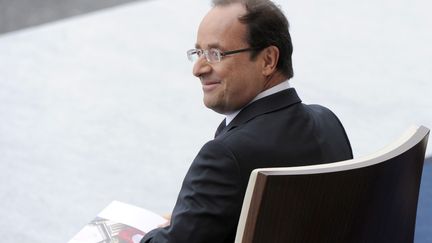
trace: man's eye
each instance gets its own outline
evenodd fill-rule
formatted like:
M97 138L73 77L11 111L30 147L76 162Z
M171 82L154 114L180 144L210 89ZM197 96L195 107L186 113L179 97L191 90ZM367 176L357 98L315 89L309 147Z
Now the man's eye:
M209 52L210 55L214 57L218 57L219 51L215 49L211 49Z

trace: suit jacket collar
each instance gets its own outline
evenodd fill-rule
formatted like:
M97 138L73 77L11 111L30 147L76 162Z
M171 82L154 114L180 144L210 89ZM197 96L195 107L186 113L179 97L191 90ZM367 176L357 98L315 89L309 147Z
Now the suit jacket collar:
M216 136L223 134L232 129L240 125L245 123L254 118L261 115L285 108L294 104L300 103L301 101L296 92L294 88L289 88L258 100L250 104L243 108L237 116L231 121L229 125L225 127L225 118L222 122L217 129Z

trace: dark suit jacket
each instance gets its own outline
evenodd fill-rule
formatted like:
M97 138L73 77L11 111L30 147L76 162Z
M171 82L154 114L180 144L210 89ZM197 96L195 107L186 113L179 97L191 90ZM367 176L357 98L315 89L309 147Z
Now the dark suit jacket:
M295 90L291 88L253 102L242 110L228 126L224 128L215 138L204 145L194 160L185 178L174 209L170 226L153 230L146 235L141 242L162 243L168 242L193 243L232 243L235 237L236 229L250 173L254 168L296 166L331 162L352 159L352 152L350 144L344 129L337 117L329 109L316 105L304 105L297 95Z

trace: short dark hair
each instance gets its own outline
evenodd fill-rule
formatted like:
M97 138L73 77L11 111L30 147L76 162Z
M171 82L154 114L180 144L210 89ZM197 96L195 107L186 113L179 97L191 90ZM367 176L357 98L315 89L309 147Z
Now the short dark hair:
M289 31L289 24L287 19L280 8L274 4L271 0L212 0L212 6L223 6L235 3L240 3L245 6L247 13L246 15L239 17L239 21L247 25L247 34L246 38L249 45L253 48L257 48L257 51L254 51L250 54L252 59L256 57L261 50L269 46L276 46L279 50L279 59L277 65L277 69L285 75L289 79L293 77L292 57L293 48L291 38Z

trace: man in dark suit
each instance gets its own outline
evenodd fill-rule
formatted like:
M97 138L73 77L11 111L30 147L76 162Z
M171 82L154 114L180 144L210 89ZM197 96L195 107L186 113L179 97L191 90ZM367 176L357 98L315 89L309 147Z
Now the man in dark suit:
M188 51L188 58L195 62L193 72L201 81L204 97L204 104L209 108L227 116L217 130L215 138L204 145L194 160L185 178L168 226L151 231L140 242L161 243L192 243L233 242L244 196L250 173L255 168L305 165L338 161L352 158L352 153L348 138L338 118L329 110L321 106L303 104L294 89L290 87L288 80L293 76L291 57L292 47L286 18L278 7L268 0L256 0L244 1L222 0L213 2L213 7L202 21L198 30L196 48Z

